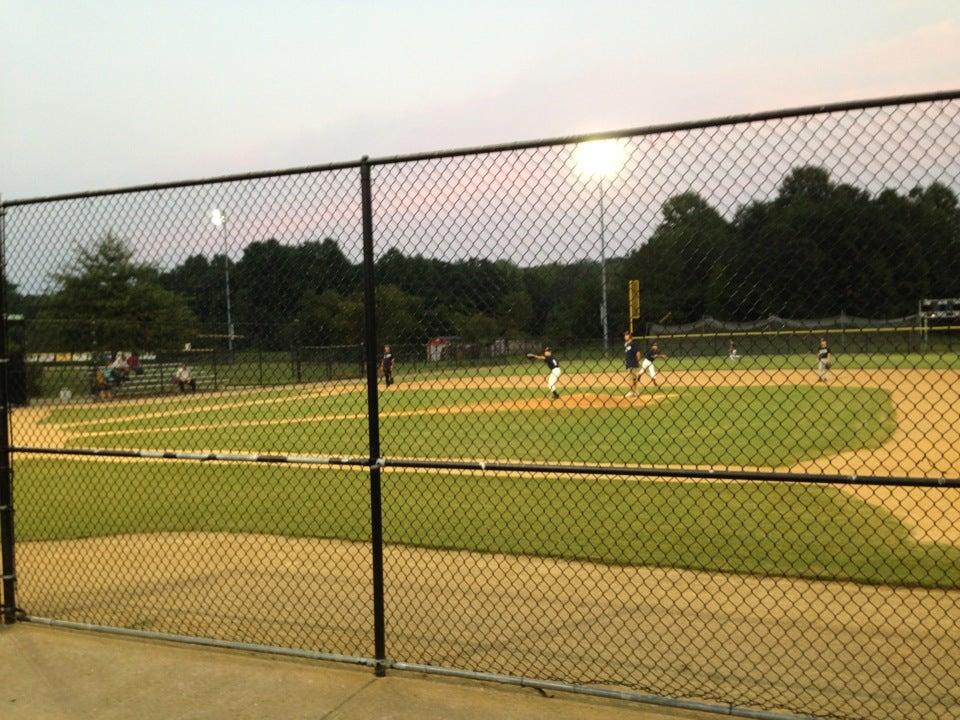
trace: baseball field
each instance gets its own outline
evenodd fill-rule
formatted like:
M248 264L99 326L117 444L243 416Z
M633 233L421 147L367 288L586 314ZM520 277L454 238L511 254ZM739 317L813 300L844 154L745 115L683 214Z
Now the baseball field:
M825 385L806 370L721 369L667 371L660 386L646 385L637 398L625 398L623 374L594 372L573 365L564 374L561 399L549 399L540 376L523 367L516 374L407 377L380 394L382 453L387 458L440 458L737 469L765 468L855 474L948 476L960 472L956 435L960 376L956 370L841 370ZM960 554L956 512L945 491L750 482L679 482L675 480L392 471L385 485L388 541L406 545L549 556L626 565L645 565L952 588L960 584ZM238 463L176 464L137 460L46 459L18 456L18 484L36 510L22 513L17 531L21 540L49 540L156 531L222 531L361 540L368 534L365 473L311 466L277 467ZM214 392L17 410L14 416L14 443L47 447L139 449L364 456L367 442L366 396L361 382L343 382L306 386ZM306 482L337 503L320 503L306 516L296 496ZM460 532L466 523L475 529L465 543ZM505 511L525 521L505 522Z
M960 506L955 489L747 482L387 469L382 472L389 655L397 660L632 688L652 687L671 695L804 708L811 713L863 712L892 717L953 717L958 683L930 672L960 659L954 634L960 618ZM369 474L364 470L311 465L20 455L15 455L20 602L34 616L370 656ZM540 368L525 364L507 372L400 373L396 384L380 392L382 454L388 458L436 457L578 463L946 477L960 475L960 368L927 366L836 369L826 385L809 369L667 362L660 387L645 386L637 398L624 398L624 375L589 364L565 363L560 400L550 400ZM350 381L21 408L13 416L14 443L18 446L187 450L364 456L367 448L366 400L362 383ZM874 655L852 654L849 647L876 647Z

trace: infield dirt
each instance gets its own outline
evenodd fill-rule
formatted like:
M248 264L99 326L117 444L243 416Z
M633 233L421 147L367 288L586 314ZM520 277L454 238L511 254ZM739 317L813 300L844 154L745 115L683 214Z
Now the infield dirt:
M805 712L867 714L872 717L959 718L960 677L936 671L960 665L960 593L804 581L655 568L614 567L582 562L389 546L384 550L388 654L394 660L655 691L662 694L752 704L761 698L768 707L802 707ZM21 568L21 603L31 614L99 624L371 657L372 592L370 547L364 544L271 536L179 533L27 543L18 550Z

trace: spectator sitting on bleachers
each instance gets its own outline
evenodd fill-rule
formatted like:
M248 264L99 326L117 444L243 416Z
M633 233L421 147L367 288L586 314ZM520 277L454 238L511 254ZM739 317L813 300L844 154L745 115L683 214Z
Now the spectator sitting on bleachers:
M97 368L94 376L93 393L100 399L110 399L110 385L105 368Z
M174 375L173 381L178 385L181 392L186 392L186 388L189 387L192 393L196 391L196 381L192 376L189 367L183 364L181 364Z
M112 372L113 382L118 384L126 379L130 371L127 361L127 354L122 351L118 351L113 361L108 367Z
M141 375L144 373L144 369L141 364L139 354L138 352L134 351L127 357L127 366L130 372L135 375Z

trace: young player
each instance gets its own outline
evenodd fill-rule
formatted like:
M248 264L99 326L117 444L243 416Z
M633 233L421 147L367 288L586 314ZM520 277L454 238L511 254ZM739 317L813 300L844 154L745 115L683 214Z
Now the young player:
M560 396L556 388L558 380L562 373L557 359L554 357L550 348L545 346L542 355L538 355L530 353L526 356L531 359L543 360L549 369L548 384L552 399L558 399Z
M667 355L660 353L658 342L654 341L648 347L644 355L644 358L641 364L641 373L647 373L655 386L659 387L659 382L657 379L657 372L654 364L657 359L666 359Z
M830 368L830 354L828 344L826 338L820 338L819 347L817 355L818 359L817 373L819 382L827 382L828 378L828 372Z
M385 344L381 361L381 367L386 386L389 386L393 384L393 379L394 357L392 353L390 345L386 345Z
M636 396L636 390L638 378L640 370L640 361L641 351L638 341L634 339L632 332L627 329L624 333L624 342L625 364L628 376L629 391L626 393L626 397L631 398Z
M735 342L731 339L729 342L728 360L731 364L735 364L739 360L740 356L737 349Z

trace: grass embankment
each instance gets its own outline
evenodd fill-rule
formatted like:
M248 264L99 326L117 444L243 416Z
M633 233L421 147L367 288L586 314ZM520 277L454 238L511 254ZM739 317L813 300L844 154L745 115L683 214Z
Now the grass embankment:
M670 482L607 478L500 476L385 470L383 476L384 532L387 543L435 548L555 557L620 565L660 566L740 573L936 587L960 587L960 549L916 542L897 518L835 488L802 484ZM368 475L362 471L321 468L133 461L117 462L17 458L19 542L155 532L233 532L364 541L369 539Z

